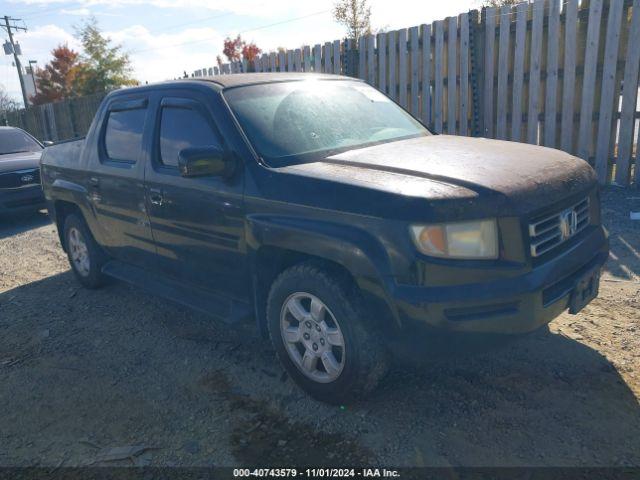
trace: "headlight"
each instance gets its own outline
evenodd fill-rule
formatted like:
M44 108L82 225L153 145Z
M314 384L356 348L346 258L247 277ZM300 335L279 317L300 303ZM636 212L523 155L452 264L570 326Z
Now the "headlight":
M418 249L423 253L427 255L438 257L465 259L496 259L498 255L498 244L497 225L495 219L428 225L412 225L410 229L412 238Z

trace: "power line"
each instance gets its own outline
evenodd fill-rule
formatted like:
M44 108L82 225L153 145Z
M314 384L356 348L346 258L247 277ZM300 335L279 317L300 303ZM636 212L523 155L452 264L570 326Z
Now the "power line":
M330 12L332 10L329 9L325 10L302 16L264 25L238 32L240 34L244 34L259 30L260 30L301 20L307 18ZM155 47L144 49L130 51L129 54L135 54L163 49L206 42L211 40L215 37L209 37L203 39L197 40L162 46L163 47Z
M23 17L29 19L37 17L48 14L54 12L58 12L62 10L63 9L59 6L54 8L43 10L38 11L34 13L22 14L20 15Z
M159 30L153 31L150 33L160 33L168 30L172 30L183 26L188 25L199 23L210 20L217 19L232 15L235 13L233 12L227 12L227 13L215 15L214 16L206 17L178 24L170 25Z
M184 26L189 25L200 23L211 20L226 17L234 14L234 12L227 12L227 13L212 15L214 16L205 17L190 21L177 24L170 25L157 30L152 30L148 33L154 34L158 34L167 31L173 30L180 27ZM31 52L34 54L41 54L50 53L50 50L45 51L41 51ZM37 15L45 14L48 12L60 10L58 9L52 9L48 11L39 12Z

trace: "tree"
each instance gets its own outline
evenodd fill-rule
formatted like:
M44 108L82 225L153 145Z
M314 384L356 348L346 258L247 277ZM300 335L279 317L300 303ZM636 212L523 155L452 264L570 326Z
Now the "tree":
M252 62L258 54L262 51L255 43L251 42L247 43L239 34L234 40L228 37L224 40L223 53L230 62L240 61L244 57L247 61Z
M2 85L0 85L0 112L4 112L13 111L17 110L21 108L21 102L19 102L9 96Z
M361 36L371 33L371 26L370 21L371 13L371 9L366 0L339 0L334 4L333 13L334 19L339 23L346 27L348 37L353 39L357 42Z
M232 62L239 61L241 57L244 42L239 34L234 40L229 37L225 38L224 43L223 50L223 54L227 57L228 61Z
M75 95L75 81L79 65L79 53L74 51L65 44L57 46L52 52L53 59L42 69L38 69L35 74L37 93L31 97L32 102L36 105L58 101Z
M223 54L225 55L229 62L239 62L243 57L248 63L248 71L253 71L255 58L263 51L253 42L248 43L242 39L241 35L239 35L234 39L229 37L225 38L223 48ZM219 55L217 61L220 69L222 69L222 61Z
M504 6L514 6L520 3L528 2L528 0L484 0L483 5L485 7L496 7L498 8Z
M91 94L138 83L131 76L132 70L128 54L122 52L121 45L112 46L110 38L103 36L95 17L91 17L83 24L77 28L76 35L83 45L83 50L76 80L76 87L79 94Z
M243 44L242 52L242 56L249 62L253 62L256 58L262 51L255 43L252 42Z

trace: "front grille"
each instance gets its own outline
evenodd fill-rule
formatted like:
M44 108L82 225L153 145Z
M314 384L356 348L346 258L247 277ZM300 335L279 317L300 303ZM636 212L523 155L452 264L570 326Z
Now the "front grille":
M546 215L529 224L529 230L531 257L538 257L549 251L573 237L590 223L589 208L589 198L587 197L578 203L561 211L550 215Z
M0 188L17 188L29 185L38 184L40 183L40 176L39 169L28 169L5 173L0 174Z

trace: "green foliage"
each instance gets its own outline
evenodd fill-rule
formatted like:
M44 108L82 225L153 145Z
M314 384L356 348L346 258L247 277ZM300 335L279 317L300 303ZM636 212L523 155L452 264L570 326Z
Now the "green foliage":
M371 9L366 0L339 0L334 4L333 15L335 20L347 28L347 37L354 39L356 43L361 36L371 33L371 25L370 23Z
M76 29L76 35L82 44L83 50L75 81L78 94L85 95L130 85L138 84L131 76L132 70L128 54L124 53L120 45L111 46L111 39L102 34L95 17L91 17Z

